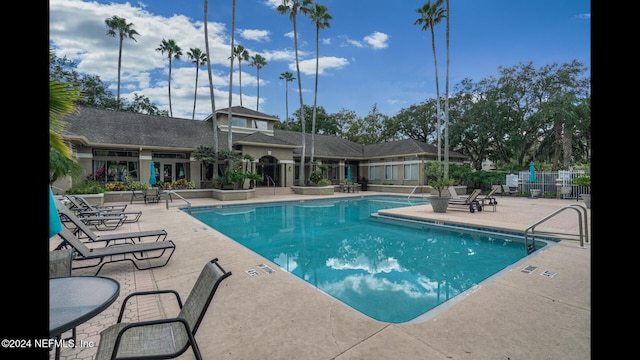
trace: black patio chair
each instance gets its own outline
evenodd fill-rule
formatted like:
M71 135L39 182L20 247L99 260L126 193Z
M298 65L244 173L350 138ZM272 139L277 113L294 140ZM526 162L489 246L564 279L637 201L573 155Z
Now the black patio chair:
M195 335L210 304L221 282L232 274L220 266L216 257L204 266L190 293L183 304L177 290L162 290L135 292L128 295L123 301L117 322L101 332L96 358L97 360L123 358L166 359L178 357L191 347L196 359L203 359L195 338ZM176 317L131 323L121 323L129 299L139 296L159 295L160 294L174 294L180 310Z

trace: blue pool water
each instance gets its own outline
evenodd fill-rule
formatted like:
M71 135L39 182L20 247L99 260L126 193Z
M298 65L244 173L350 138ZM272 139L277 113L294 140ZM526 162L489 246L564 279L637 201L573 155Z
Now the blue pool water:
M360 198L352 198L192 208L191 215L276 264L280 267L371 318L390 323L402 323L414 319L460 294L527 256L523 243L512 236L462 229L454 229L423 223L408 223L404 226L374 220L371 215L382 209L428 204L428 200L389 196L367 196ZM540 242L538 248L544 246L545 242Z

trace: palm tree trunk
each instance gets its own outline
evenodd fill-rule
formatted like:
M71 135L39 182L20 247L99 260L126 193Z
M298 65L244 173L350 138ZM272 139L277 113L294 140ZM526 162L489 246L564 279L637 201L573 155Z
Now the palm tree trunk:
M239 58L239 87L240 103L241 108L242 106L242 97L241 80L241 61Z
M171 82L172 64L171 53L169 53L169 67L168 86L169 105L170 109L170 117L173 117L172 112L171 92Z
M194 102L192 115L192 119L193 121L195 117L196 103L197 97L198 79L199 67L197 63L196 65L196 76L195 83L194 98ZM198 61L197 59L196 61Z
M285 102L286 106L286 117L285 122L288 125L288 90L288 80L285 80L286 92Z
M118 67L118 71L117 92L117 110L121 109L120 108L120 98L121 78L121 64L122 52L123 38L123 34L120 34L119 47Z
M435 40L435 36L434 31L432 26L431 28L432 42L432 49L434 57L435 78L436 84L436 102L437 110L436 108L437 120L437 126L436 130L437 138L437 153L438 161L442 161L441 150L441 142L442 138L441 133L441 119L440 108L439 85L438 72L436 56Z
M208 5L208 0L204 0L204 20L205 38L205 42L207 57L207 61L209 84L210 92L212 124L213 128L213 144L214 152L218 152L217 122L216 115L213 82L212 77L211 60L209 49L207 17Z
M445 170L444 175L445 179L449 179L449 79L450 57L449 47L450 33L450 15L449 10L450 1L446 0L446 73L445 96L445 148L444 152Z
M232 0L232 17L231 40L231 46L230 69L229 91L228 108L228 146L227 144L228 149L232 149L232 87L233 70L234 54L234 41L235 39L234 35L235 29L235 14L236 0Z
M302 91L300 71L299 64L298 47L297 32L296 17L294 15L293 20L294 36L297 76L299 92L300 109L301 117L302 146L300 166L299 177L299 185L303 186L306 184L305 169L306 147L306 136L305 123L306 123Z
M312 121L311 144L311 148L310 161L313 165L314 160L315 140L315 129L316 123L317 105L318 83L319 61L319 28L320 27L316 26L316 60L315 79L314 100Z

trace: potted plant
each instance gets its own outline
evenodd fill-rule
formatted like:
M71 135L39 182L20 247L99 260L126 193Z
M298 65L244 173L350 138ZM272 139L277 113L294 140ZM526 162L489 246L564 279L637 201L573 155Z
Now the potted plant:
M255 173L251 172L247 172L246 175L246 177L249 181L249 189L253 189L255 187L256 183L256 182L260 182L264 180L263 179L262 175Z
M579 186L588 188L588 193L584 193L580 195L584 201L587 208L590 209L591 207L591 197L590 188L591 184L590 179L590 175L586 175L580 176L573 179L573 183Z
M427 177L427 184L438 192L438 196L432 195L430 197L430 202L435 213L442 213L446 212L449 202L450 196L443 196L442 191L448 187L453 185L453 180L444 177L444 168L440 161L429 161L425 168L425 174Z

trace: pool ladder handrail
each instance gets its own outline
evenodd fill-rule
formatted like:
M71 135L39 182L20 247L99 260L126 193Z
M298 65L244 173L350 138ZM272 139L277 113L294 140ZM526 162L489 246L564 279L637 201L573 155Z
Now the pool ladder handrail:
M187 211L190 215L191 213L191 203L186 199L184 197L177 193L172 190L164 190L167 196L165 196L166 208L168 211L169 209L169 199L170 201L172 195L174 195L181 199L185 202L187 203Z
M274 188L274 197L276 194L276 185L275 181L271 176L267 175L265 175L267 185L267 189L270 185L268 184L272 183Z
M408 195L407 200L410 200L411 196L415 193L418 187L421 187L422 193L423 198L424 196L424 188L420 185L416 185L413 189L411 193Z
M576 240L572 237L578 237L580 241L580 248L585 248L584 242L589 243L587 212L585 206L578 204L572 204L563 207L555 211L526 228L524 233L525 247L528 255L535 250L535 227L545 222L556 215L568 209L574 209L578 214L579 230L579 234L558 232L554 231L541 231L536 234L556 235L563 235L570 236L563 239ZM531 242L529 239L529 232L531 232Z

